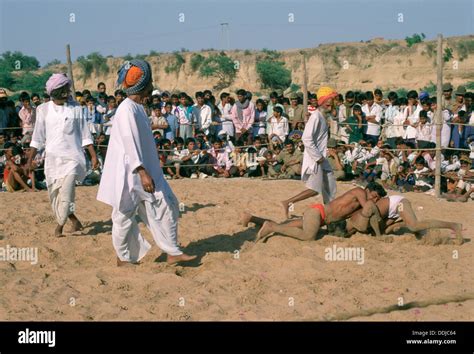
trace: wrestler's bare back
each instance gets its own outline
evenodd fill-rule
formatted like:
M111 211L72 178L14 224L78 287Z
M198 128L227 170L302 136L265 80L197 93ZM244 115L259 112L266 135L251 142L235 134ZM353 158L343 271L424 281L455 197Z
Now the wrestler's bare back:
M360 199L365 200L367 199L366 191L359 187L357 187L348 191L325 206L326 217L325 219L326 223L337 222L348 218L352 216L355 212L361 208Z

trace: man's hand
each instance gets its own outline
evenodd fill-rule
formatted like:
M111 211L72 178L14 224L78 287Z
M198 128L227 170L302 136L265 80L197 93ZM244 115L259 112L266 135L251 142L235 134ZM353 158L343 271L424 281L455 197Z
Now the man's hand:
M285 172L287 168L284 164L281 168L281 171L284 172Z
M91 158L92 168L93 170L97 170L98 169L100 165L99 166L99 162L96 156L92 156Z
M155 192L155 186L154 182L152 178L144 168L140 166L140 167L137 168L137 171L141 179L142 184L143 188L146 192L153 193Z

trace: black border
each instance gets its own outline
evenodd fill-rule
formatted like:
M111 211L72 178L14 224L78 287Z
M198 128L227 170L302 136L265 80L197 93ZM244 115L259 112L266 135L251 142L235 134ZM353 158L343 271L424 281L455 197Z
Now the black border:
M474 322L0 322L0 353L19 352L121 352L138 353L147 351L160 352L196 351L219 352L253 351L262 352L378 352L445 352L454 353L458 352L473 353L474 347ZM18 332L26 329L35 330L56 330L56 347L50 348L45 344L18 344ZM435 345L431 344L406 344L407 339L456 339L456 344ZM412 331L435 331L436 335L429 335L423 338L419 336L413 335ZM437 335L438 331L455 331L455 335Z

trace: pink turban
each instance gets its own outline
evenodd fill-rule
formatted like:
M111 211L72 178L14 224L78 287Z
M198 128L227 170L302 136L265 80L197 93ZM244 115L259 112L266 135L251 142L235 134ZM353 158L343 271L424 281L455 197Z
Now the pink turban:
M51 76L46 83L46 91L48 95L50 95L52 91L56 89L64 86L71 83L70 79L63 73L56 73Z

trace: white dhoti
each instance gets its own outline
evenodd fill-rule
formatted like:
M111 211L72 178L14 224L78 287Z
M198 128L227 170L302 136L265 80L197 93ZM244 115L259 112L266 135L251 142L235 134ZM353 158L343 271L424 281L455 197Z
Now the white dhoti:
M67 220L69 215L73 214L75 210L75 182L77 176L72 174L62 178L54 180L52 184L48 185L48 192L54 214L55 214L57 221L59 225L64 225Z
M157 245L166 253L173 256L180 255L183 253L179 248L177 241L177 233L179 212L177 200L166 200L162 195L153 202L146 200L141 201L136 209L130 212L125 214L114 208L112 214L113 227L112 228L112 238L114 247L118 257L121 261L133 262L137 262L143 258L149 250L151 246L142 235L139 230L138 223L136 219L136 214L140 218L150 231Z
M305 182L305 186L309 189L313 190L318 193L322 195L324 204L328 204L330 202L335 199L337 187L336 186L336 179L334 175L333 171L326 171L321 169L318 173L307 175L309 176L302 176L302 180Z

